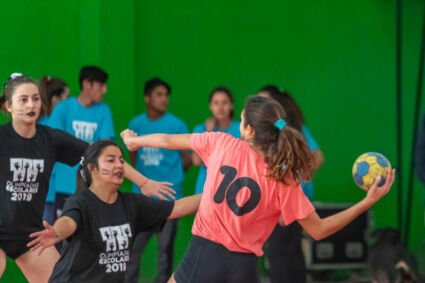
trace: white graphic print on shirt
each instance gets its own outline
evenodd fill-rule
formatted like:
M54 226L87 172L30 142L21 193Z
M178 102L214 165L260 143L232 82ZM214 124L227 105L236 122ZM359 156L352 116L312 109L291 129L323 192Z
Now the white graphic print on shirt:
M94 141L94 137L95 131L96 131L98 126L97 123L93 123L82 121L72 121L72 127L76 137L85 141L90 142Z
M103 227L99 229L102 239L106 244L106 252L99 254L99 265L106 265L106 273L117 272L122 272L126 270L126 263L130 260L129 239L132 235L129 223L124 225Z
M33 194L37 194L39 187L39 183L37 179L39 173L44 172L44 159L13 158L10 158L10 171L13 172L13 179L6 182L6 191L11 192L11 200L19 202L23 201L31 202Z
M147 147L143 147L142 149L142 153L139 156L140 159L143 160L144 164L144 166L160 166L160 163L163 158L164 158L162 153L161 153L160 149L156 148Z

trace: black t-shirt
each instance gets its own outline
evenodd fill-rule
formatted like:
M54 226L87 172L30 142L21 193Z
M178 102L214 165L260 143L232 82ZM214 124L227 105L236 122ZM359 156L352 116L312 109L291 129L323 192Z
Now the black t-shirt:
M65 241L61 254L61 258L55 266L54 270L49 282L88 282L92 283L123 282L127 264L130 258L130 252L136 235L141 232L152 231L160 231L174 206L174 202L156 200L142 195L119 192L117 200L112 204L105 203L92 192L87 189L68 199L64 207L63 216L71 217L77 224L77 231Z
M17 134L10 123L0 126L0 240L24 240L29 239L29 234L42 229L42 217L49 185L49 181L53 165L57 161L72 165L77 164L88 144L62 131L53 129L42 125L37 125L35 137L29 138L24 138Z

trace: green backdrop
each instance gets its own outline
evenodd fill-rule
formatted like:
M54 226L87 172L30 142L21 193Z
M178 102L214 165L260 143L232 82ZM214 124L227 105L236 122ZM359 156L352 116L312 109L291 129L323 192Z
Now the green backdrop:
M254 93L264 84L274 83L290 91L303 109L309 127L325 155L325 162L315 178L317 200L348 203L358 201L364 196L364 192L356 188L351 177L352 163L357 156L366 151L381 151L394 163L396 158L395 73L395 1L379 0L340 1L336 0L320 1L258 1L209 1L65 0L18 0L2 2L0 13L0 78L6 79L11 72L20 71L37 79L45 74L62 77L69 83L73 94L78 94L78 71L83 64L96 64L106 69L111 75L105 100L111 107L117 134L126 127L130 119L144 109L141 89L144 81L153 76L160 76L172 84L173 92L170 101L170 111L185 120L191 129L208 116L207 96L214 86L225 85L234 90L237 113L241 110L247 96ZM413 113L423 9L423 0L406 0L403 7L403 151L404 155L403 190L405 194L413 126ZM413 201L409 204L412 208L410 247L416 254L422 250L425 237L423 213L425 197L424 186L416 180ZM396 217L398 196L394 190L372 210L373 228L398 225ZM181 259L190 236L191 216L180 222L176 246L176 265ZM148 246L142 273L144 278L151 279L155 272L155 242ZM8 268L1 282L23 282L22 277L12 262L8 260ZM187 194L193 193L196 171L193 167L188 173L185 184Z

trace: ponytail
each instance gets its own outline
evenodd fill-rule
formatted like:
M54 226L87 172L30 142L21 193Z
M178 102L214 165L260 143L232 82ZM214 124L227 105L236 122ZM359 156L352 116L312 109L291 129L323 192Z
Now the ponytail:
M290 127L286 127L278 133L277 142L271 143L264 147L265 162L267 163L269 170L268 177L281 181L284 181L288 175L296 181L307 181L311 180L314 166L314 161L312 153L305 141L304 136L296 129Z
M285 121L286 115L281 105L273 99L259 96L249 98L246 104L244 112L244 126L250 125L254 129L255 133L252 142L264 155L268 170L267 176L274 179L285 183L290 178L298 182L310 180L311 179L314 166L314 161L312 153L303 136L298 130L287 125Z
M64 93L67 87L67 84L61 79L56 77L52 78L48 76L43 76L40 81L39 84L39 88L40 94L42 98L43 104L43 110L44 114L50 115L53 106L52 103L52 99L55 97L61 97Z
M80 165L77 172L77 183L76 181L77 187L77 192L83 191L89 187L90 187L91 183L92 183L91 176L87 165L86 167L84 163L84 158L83 156L80 162Z
M0 109L4 109L6 101L6 96L4 90L2 94L0 97Z
M49 115L50 103L47 92L47 85L50 78L48 76L44 76L40 79L39 86L39 92L41 97L42 105L42 114L47 115Z

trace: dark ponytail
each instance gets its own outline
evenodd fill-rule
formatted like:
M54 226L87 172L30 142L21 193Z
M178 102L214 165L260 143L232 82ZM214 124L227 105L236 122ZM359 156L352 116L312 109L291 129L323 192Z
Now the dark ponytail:
M107 146L115 146L119 148L122 154L123 153L122 149L112 140L102 140L89 145L80 161L80 165L78 169L77 178L77 192L81 191L88 188L92 183L92 179L91 172L94 168L98 168L98 161L99 157L103 151Z
M0 109L4 109L6 101L5 89L3 86L3 91L1 96L0 97Z
M64 93L67 86L67 85L62 79L58 78L52 78L48 76L43 76L40 80L39 84L39 88L40 94L41 95L44 106L43 113L49 115L51 115L50 114L52 110L52 99L55 97L59 97Z
M244 111L244 126L250 125L254 129L255 133L252 142L265 156L265 161L268 166L268 176L279 181L286 183L288 177L300 182L310 180L312 176L314 162L312 153L303 136L298 130L288 125L282 125L286 123L283 120L281 125L274 125L279 119L286 120L286 114L280 104L273 99L264 97L257 96L249 99L246 104Z

